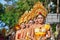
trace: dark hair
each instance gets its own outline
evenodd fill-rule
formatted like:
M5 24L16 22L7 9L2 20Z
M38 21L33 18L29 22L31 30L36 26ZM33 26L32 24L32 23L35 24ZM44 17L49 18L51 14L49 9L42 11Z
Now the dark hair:
M45 18L46 17L41 14L39 14L38 16L37 14L37 18L39 15L43 16L44 20Z

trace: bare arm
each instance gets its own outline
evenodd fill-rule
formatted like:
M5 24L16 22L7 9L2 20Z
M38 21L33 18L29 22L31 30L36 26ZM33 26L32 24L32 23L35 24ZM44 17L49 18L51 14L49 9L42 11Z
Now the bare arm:
M15 40L19 40L18 37L18 32L16 32Z
M51 34L50 31L47 31L47 36L48 34L47 38L50 38Z
M15 40L17 40L17 33L16 31Z
M51 28L50 24L48 24L48 28L46 36L46 38L50 38L51 36L51 30L50 26Z
M32 25L31 30L31 39L34 40L35 40L34 35L34 29Z
M24 31L22 35L23 35L23 38L21 39L26 40L25 38L26 36L26 30L24 28Z

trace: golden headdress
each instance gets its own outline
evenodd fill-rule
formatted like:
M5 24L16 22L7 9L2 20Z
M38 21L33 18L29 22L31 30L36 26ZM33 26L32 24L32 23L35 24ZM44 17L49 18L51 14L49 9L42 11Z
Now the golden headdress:
M24 11L26 12L23 14L19 20L19 24L23 22L27 21L28 11Z
M36 16L40 14L42 14L45 18L47 14L47 11L44 6L43 6L41 2L37 2L33 7L31 10L32 11L27 12L29 11L27 11L23 14L19 20L19 24L21 24L23 22L27 22L31 19L32 19Z

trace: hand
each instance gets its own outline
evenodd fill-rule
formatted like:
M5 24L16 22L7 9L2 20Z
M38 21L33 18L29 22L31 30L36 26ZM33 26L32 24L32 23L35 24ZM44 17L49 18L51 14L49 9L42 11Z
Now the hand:
M40 40L46 40L47 38L46 37L42 37L42 39Z

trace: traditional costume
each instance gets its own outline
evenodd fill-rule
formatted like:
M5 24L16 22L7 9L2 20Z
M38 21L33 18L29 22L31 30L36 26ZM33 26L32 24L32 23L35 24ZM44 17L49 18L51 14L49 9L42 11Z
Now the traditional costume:
M30 33L28 31L26 35L26 40L31 40L29 37Z
M32 11L27 12L29 11L27 11L23 14L19 20L19 24L23 23L21 22L26 22L27 23L30 19L34 19L34 17L35 17L40 14L41 14L46 18L48 12L47 11L44 7L41 2L37 2L33 7L31 10ZM40 29L41 28L35 28L34 30L35 34L34 35L36 40L38 40L47 34L46 31L48 31L50 29L50 25L49 24L45 24L45 26ZM29 36L29 33L27 31L26 40L30 40L28 36Z
M47 32L50 28L50 25L49 24L45 24L44 26L40 28L36 27L34 30L34 35L36 40L42 40L42 38L46 36ZM40 14L44 16L45 19L47 15L47 11L44 7L40 2L37 2L37 4L35 4L34 8L36 9L35 13L38 15L40 15Z
M37 40L41 40L42 37L46 36L48 30L50 30L50 25L49 24L45 24L44 27L40 28L38 28L36 27L34 31L35 33L35 39Z

